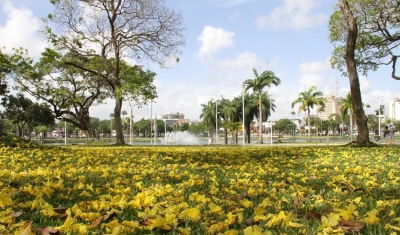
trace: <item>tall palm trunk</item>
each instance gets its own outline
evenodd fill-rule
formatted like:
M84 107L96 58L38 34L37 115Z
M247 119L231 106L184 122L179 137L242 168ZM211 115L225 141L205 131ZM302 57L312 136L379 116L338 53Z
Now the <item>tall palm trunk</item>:
M263 144L263 140L262 125L262 111L261 94L259 94L259 135L260 133L259 138L259 143L262 144Z

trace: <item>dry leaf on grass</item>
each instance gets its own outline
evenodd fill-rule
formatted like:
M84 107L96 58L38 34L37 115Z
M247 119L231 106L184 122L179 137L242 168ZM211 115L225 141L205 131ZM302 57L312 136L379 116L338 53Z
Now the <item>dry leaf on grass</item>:
M16 218L25 213L26 212L11 212L6 215L9 216Z
M110 214L105 214L100 216L91 222L91 225L96 226L110 218L111 219L115 217L117 215L116 212L114 212Z
M59 230L56 229L52 227L48 226L49 227L38 228L36 229L36 233L40 234L41 235L58 235L60 234Z
M343 229L344 232L347 233L359 233L364 227L364 225L363 224L359 222L351 221L342 220L338 223L341 224L337 227Z

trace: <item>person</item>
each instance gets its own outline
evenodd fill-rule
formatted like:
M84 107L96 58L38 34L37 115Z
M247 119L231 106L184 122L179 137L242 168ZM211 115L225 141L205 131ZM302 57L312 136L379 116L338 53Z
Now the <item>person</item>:
M390 123L388 130L389 128L389 138L390 136L389 141L390 144L394 144L395 140L395 128L392 122L391 125Z
M383 135L385 139L386 144L389 144L390 142L389 137L390 139L388 126L385 126L384 129Z

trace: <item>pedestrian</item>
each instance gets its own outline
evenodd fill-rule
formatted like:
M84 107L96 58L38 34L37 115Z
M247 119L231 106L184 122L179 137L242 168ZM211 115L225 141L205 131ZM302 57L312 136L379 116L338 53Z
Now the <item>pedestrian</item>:
M385 139L386 144L389 144L390 142L390 135L389 135L390 133L387 125L386 127L385 125L383 135Z
M394 144L395 140L395 128L393 124L392 122L389 126L388 130L389 129L390 144Z

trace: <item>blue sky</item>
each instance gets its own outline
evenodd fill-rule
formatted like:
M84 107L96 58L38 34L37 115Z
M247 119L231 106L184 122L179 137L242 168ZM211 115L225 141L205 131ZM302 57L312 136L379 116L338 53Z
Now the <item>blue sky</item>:
M201 104L222 97L230 99L241 94L241 85L244 80L253 78L252 68L256 68L260 73L265 70L272 70L282 80L281 85L265 89L272 94L277 107L276 112L272 114L272 119L292 118L290 112L298 110L290 108L292 101L296 99L299 92L314 85L325 94L336 93L343 97L349 92L348 78L340 76L340 72L331 68L329 61L333 47L329 42L328 21L338 0L277 0L271 1L254 0L166 0L166 4L182 14L186 30L184 34L186 45L182 49L181 61L167 69L162 69L150 62L144 63L145 67L157 73L156 85L159 97L153 105L153 114L184 112L186 118L200 120ZM52 12L52 6L48 0L0 0L0 47L6 47L5 51L10 52L12 47L26 47L32 56L37 59L46 44L38 33L41 18ZM383 96L380 104L386 104L388 100L400 96L400 82L391 78L389 68L382 68L376 72L372 72L366 77L360 75L361 89L363 96L363 103L372 105L369 113L378 108L379 101L377 97ZM108 119L115 103L110 99L106 104L94 107L90 111L91 116ZM136 120L150 116L150 107L134 108L133 112ZM129 111L129 105L125 104L123 109Z

